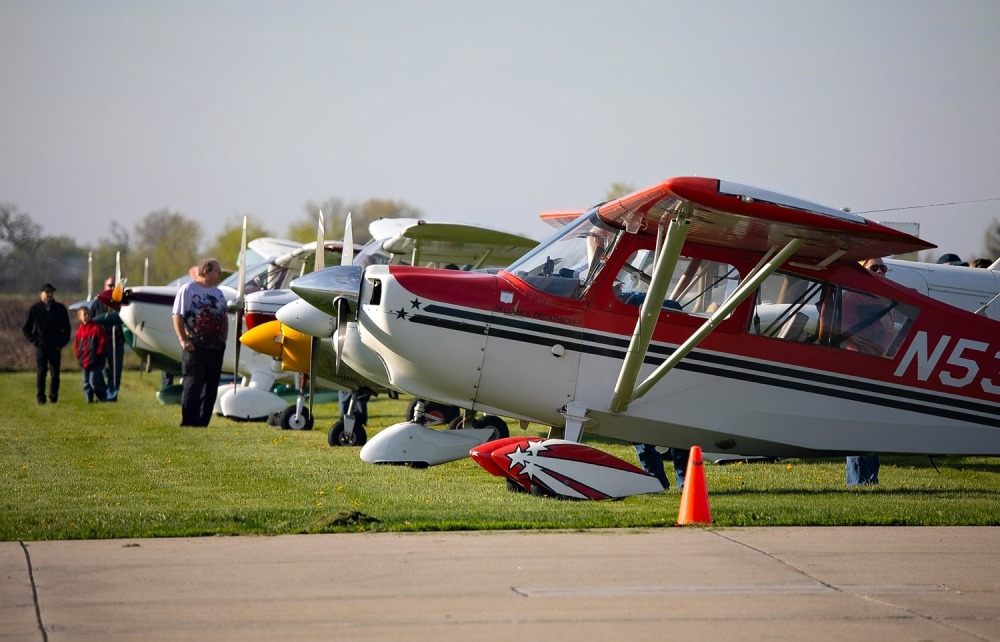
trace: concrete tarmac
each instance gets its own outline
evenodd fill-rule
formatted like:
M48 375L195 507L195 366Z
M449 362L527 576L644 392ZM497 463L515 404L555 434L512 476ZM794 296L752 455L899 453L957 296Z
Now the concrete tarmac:
M219 640L533 640L580 642L596 639L1000 640L1000 529L987 527L789 528L724 528L679 527L651 530L547 531L402 534L357 534L0 543L0 641Z

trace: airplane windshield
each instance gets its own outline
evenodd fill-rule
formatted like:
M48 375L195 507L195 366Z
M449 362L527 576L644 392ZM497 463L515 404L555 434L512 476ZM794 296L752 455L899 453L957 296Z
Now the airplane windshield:
M268 262L246 268L246 283L244 291L247 294L261 290L269 290L285 288L291 276L299 276L292 273L287 269ZM221 285L230 287L236 291L239 287L239 272L236 271L223 281Z
M352 264L363 268L372 265L387 265L393 262L393 255L387 252L383 248L384 239L375 239L373 238L358 252ZM396 265L401 262L397 254Z
M506 271L518 277L533 287L548 293L569 298L580 298L600 272L618 240L624 232L606 224L593 209L511 265Z

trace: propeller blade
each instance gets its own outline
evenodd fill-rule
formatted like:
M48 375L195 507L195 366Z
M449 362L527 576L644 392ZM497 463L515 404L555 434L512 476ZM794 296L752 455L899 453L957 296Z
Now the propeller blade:
M325 225L323 212L320 209L318 219L316 250L314 260L315 261L314 270L319 271L325 267Z
M342 250L341 265L352 265L354 257L354 247L352 221L352 213L349 211L346 219Z
M339 298L333 302L336 309L336 321L335 332L336 336L335 343L335 350L336 358L335 373L339 374L339 370L342 358L343 347L345 342L346 332L346 311L347 303L343 300Z
M310 361L309 366L309 417L313 417L313 406L315 395L315 369L318 359L320 344L320 339L316 337L311 337Z
M239 378L239 372L240 355L242 343L241 339L245 306L247 234L247 217L243 216L240 255L238 271L238 284L235 317L235 343L234 392Z
M92 300L93 296L93 253L88 251L88 284L87 299L88 301Z

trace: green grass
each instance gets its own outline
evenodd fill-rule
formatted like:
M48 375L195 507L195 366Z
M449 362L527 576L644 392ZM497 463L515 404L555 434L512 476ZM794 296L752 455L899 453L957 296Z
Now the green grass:
M1 374L6 401L0 432L0 541L27 540L337 532L525 529L646 528L675 524L680 494L672 491L603 502L560 501L515 494L468 459L424 470L367 465L359 460L357 448L328 448L326 432L335 417L336 404L317 405L317 428L306 432L282 431L261 423L240 423L216 417L208 429L179 429L179 406L161 406L154 398L159 375L126 371L119 404L84 404L78 373L65 373L59 405L35 405L33 373ZM883 457L880 487L848 490L844 485L843 460L789 460L773 463L705 467L713 518L717 526L798 525L1000 525L1000 458L937 458L933 464L928 458ZM371 403L369 434L401 420L408 399L393 401L380 397ZM603 441L591 443L635 463L634 453L628 445Z

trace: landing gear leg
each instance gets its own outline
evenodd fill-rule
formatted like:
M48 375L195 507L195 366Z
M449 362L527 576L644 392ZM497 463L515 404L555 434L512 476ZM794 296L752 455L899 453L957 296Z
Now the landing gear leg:
M328 446L357 446L364 445L368 439L364 426L366 415L367 402L373 392L366 388L361 388L351 392L347 399L346 408L342 408L344 415L331 428L328 435Z

